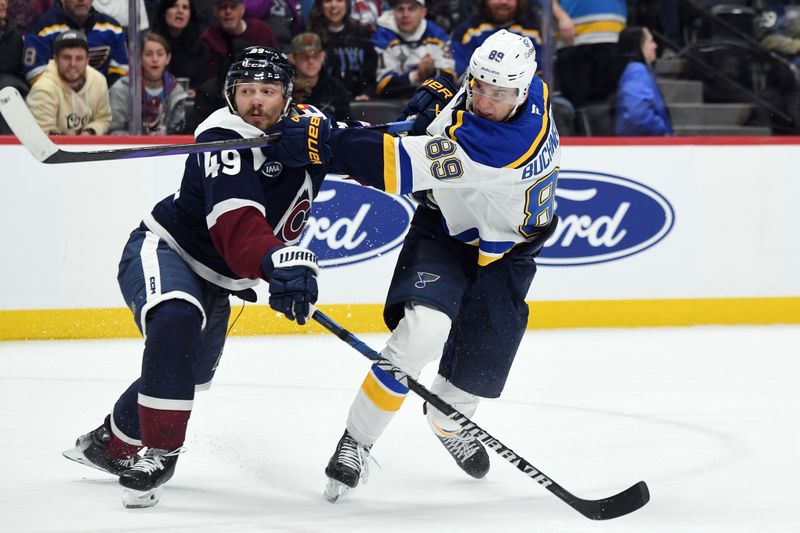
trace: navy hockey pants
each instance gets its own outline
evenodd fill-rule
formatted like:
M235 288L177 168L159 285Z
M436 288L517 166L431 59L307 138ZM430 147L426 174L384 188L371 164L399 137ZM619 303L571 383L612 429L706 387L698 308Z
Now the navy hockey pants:
M141 228L133 231L124 249L119 268L118 280L123 295L145 340L141 374L122 395L115 405L112 419L116 435L129 444L141 444L143 431L147 439L148 426L139 419L143 407L151 410L160 428L152 430L158 439L165 441L161 447L174 448L181 444L195 391L208 389L222 354L230 313L229 292L200 278L165 242L149 231ZM170 424L177 426L177 433L168 435ZM170 422L173 411L177 418Z
M395 268L384 310L384 319L388 327L393 330L403 315L406 302L416 302L430 306L447 314L453 322L437 372L461 389L481 397L496 398L501 394L527 324L529 311L525 299L536 271L535 257L540 251L546 237L516 247L502 258L485 267L478 266L478 248L453 239L445 232L439 211L420 206L416 211Z

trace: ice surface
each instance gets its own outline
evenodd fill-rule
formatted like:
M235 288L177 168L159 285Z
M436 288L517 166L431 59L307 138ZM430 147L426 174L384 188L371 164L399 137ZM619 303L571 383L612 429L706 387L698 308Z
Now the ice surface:
M2 478L0 485L0 532L329 532L598 532L800 532L800 439L800 392L800 326L535 331L526 335L502 399L483 402L474 420L568 490L583 498L604 498L644 478L651 490L652 502L634 514L604 523L589 521L492 453L492 469L485 480L470 480L455 465L427 428L418 398L411 396L373 451L381 469L373 465L369 481L334 506L323 499L323 469L342 432L347 410L369 364L359 353L330 335L230 339L211 390L197 395L184 453L160 503L152 509L125 510L120 503L120 489L112 477L64 459L61 454L79 435L97 426L139 369L141 341L0 342L0 402ZM378 350L386 336L365 334L364 339ZM429 368L420 380L430 384L434 369Z

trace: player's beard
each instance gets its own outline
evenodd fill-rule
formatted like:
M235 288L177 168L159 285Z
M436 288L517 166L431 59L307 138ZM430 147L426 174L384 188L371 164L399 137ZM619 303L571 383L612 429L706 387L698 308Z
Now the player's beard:
M277 122L279 118L279 112L272 112L261 106L250 106L244 114L242 114L242 118L249 124L262 130L262 131L267 129Z

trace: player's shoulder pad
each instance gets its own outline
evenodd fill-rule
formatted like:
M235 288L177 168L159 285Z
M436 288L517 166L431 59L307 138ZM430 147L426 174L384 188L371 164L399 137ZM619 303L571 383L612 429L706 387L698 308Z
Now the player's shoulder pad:
M256 138L264 135L263 131L249 124L237 115L232 113L225 107L217 110L207 117L196 129L194 133L198 142L240 138Z

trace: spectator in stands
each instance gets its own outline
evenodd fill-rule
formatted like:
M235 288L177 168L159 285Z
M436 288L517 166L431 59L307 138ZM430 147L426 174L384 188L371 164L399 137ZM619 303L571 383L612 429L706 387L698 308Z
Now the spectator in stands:
M558 87L566 98L570 100L576 108L594 102L606 102L614 95L617 79L611 66L615 63L618 54L617 45L619 34L625 26L627 18L627 9L625 0L560 0L561 7L571 19L575 26L574 39L571 43L562 39L557 55L556 70Z
M264 22L256 19L244 19L245 8L242 0L216 0L216 11L218 23L209 27L202 33L201 38L204 47L207 66L206 79L215 80L226 72L234 52L255 45L270 47L278 47L279 45L268 25Z
M301 33L292 40L289 61L295 66L296 76L292 97L294 102L311 104L336 120L344 120L350 117L349 95L343 84L331 76L322 68L325 58L325 54L319 36L313 33Z
M675 57L679 49L684 45L683 26L684 8L681 0L636 0L627 2L628 13L627 18L627 24L647 27L659 33L669 41L667 42L677 46L676 50L667 50L661 54L663 58L668 52L668 57ZM741 3L741 1L729 0L720 3L730 4Z
M48 67L48 62L53 56L53 43L60 33L68 29L82 30L87 37L89 49L89 65L104 75L109 87L128 71L128 60L123 29L116 20L98 12L92 6L92 0L62 0L36 20L25 37L23 56L23 70L28 84L33 84Z
M144 34L141 56L142 85L141 90L142 105L141 110L142 116L141 133L148 135L180 134L185 132L186 119L185 104L187 94L167 68L171 60L169 44L163 36L152 32ZM129 132L130 114L130 78L125 76L109 90L112 115L110 134L125 134Z
M171 53L170 72L177 78L189 78L190 97L194 97L193 91L208 78L203 48L199 38L202 30L195 8L195 0L161 0L156 7L153 20L153 31L167 39Z
M466 20L457 26L453 32L452 47L456 73L459 77L463 75L467 68L472 53L492 34L501 29L505 29L513 33L529 37L534 43L536 49L537 57L540 53L540 21L533 17L527 0L478 0L477 11ZM558 24L559 31L563 38L568 38L574 34L574 26L570 18L561 8L557 0L552 0L552 13Z
M245 17L265 21L270 27L274 35L283 48L287 47L293 37L303 31L303 22L299 12L297 0L244 0L245 6Z
M244 19L244 9L243 0L216 0L216 4L218 23L207 28L201 36L205 52L208 78L197 88L192 115L189 119L189 130L193 131L195 127L213 112L227 105L222 95L225 76L232 60L243 50L249 46L257 45L277 48L277 41L266 23L255 19Z
M800 70L800 6L784 5L773 5L760 15L758 21L758 29L761 36L761 44L768 49L778 53L790 60Z
M384 13L379 20L379 28L372 38L380 58L376 91L378 95L393 98L401 98L410 97L427 78L443 75L455 78L454 63L450 53L450 40L447 34L434 23L425 19L426 12L425 0L394 0L391 4L392 9Z
M309 30L320 36L326 53L326 70L335 78L342 82L346 88L351 99L359 101L368 100L374 93L378 57L368 31L350 17L350 0L316 0L309 15Z
M431 0L428 5L428 11L427 18L433 21L445 31L451 35L456 28L474 14L476 10L475 0Z
M50 9L53 4L53 0L8 0L8 16L9 20L13 20L20 32L24 35L27 31L29 26L42 14Z
M27 93L27 85L21 73L22 53L22 36L14 21L8 18L8 5L7 0L0 0L0 88L8 86L12 86L18 89L23 95Z
M127 30L129 13L129 0L93 0L93 6L97 11L106 15L118 21L123 28ZM143 32L150 28L149 20L144 0L138 0L138 14L139 20L138 27L138 31Z
M102 135L108 131L111 121L108 90L104 77L96 70L89 65L89 47L86 35L80 30L69 29L59 34L53 43L54 59L49 62L44 72L32 88L27 98L27 104L40 127L48 134L89 135Z
M375 33L378 29L379 25L379 19L384 13L382 0L352 0L350 11L350 17L356 22L366 29L371 34Z
M622 136L640 136L673 135L673 130L669 113L655 79L652 69L656 59L657 46L648 27L631 26L622 31L619 37L619 47L620 63L624 68L618 84L616 110L616 134Z
M13 86L23 94L27 94L27 85L21 75L22 37L13 20L7 18L7 0L0 0L0 87ZM0 116L0 135L10 134L11 131L2 116Z

